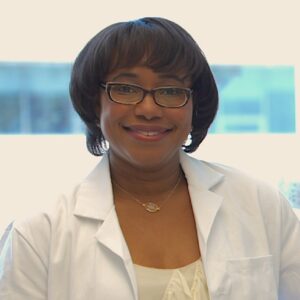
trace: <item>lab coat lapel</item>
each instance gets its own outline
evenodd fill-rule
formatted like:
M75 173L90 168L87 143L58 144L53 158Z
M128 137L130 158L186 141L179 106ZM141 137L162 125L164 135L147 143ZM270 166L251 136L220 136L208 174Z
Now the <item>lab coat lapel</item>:
M95 168L84 181L79 188L78 192L77 201L74 214L77 216L92 219L99 220L101 223L98 230L95 234L96 239L102 244L124 260L128 259L128 254L126 250L124 238L120 228L114 205L113 194L110 176L109 160L106 154Z
M121 258L124 262L131 258L130 256L121 230L119 224L115 209L112 206L112 208L104 220L98 231L96 232L95 237L100 243L117 255Z
M218 183L222 181L223 175L212 169L203 162L195 159L182 152L181 155L181 164L188 183L188 187L191 199L198 235L199 243L200 241L202 255L205 255L207 242L217 214L222 204L222 197L214 192L213 189Z
M131 258L130 253L123 235L120 227L114 206L108 214L97 232L95 236L99 243L106 247L115 254L120 257L123 262L127 272L131 286L132 291L136 300L137 298L137 285L135 275L134 267Z
M107 155L104 155L103 157L96 167L84 181L77 192L77 201L74 213L76 216L90 219L99 220L100 225L95 233L95 237L98 242L119 257L123 262L129 276L133 293L137 300L137 292L134 268L126 242L120 227L115 208L113 198L113 194L110 176L109 160Z

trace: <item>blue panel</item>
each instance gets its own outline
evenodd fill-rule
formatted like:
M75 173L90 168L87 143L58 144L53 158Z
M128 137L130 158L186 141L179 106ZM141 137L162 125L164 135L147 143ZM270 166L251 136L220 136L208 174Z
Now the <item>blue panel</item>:
M210 130L211 133L239 133L250 132L291 133L295 132L295 97L294 68L289 66L242 66L214 65L212 70L216 79L220 94L220 108L216 119ZM71 65L67 63L50 64L46 63L0 63L0 133L71 133L84 132L78 117L73 111L69 98L68 89Z
M219 89L220 99L220 108L216 119L210 131L212 133L241 133L245 132L284 133L294 133L296 128L295 119L295 89L294 68L290 66L273 66L269 67L263 66L213 66L212 69Z

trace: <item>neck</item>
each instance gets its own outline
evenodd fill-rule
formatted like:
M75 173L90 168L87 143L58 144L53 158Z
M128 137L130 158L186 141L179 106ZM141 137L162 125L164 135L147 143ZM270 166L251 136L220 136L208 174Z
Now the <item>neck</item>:
M111 177L112 181L123 187L129 192L137 196L142 195L150 198L156 195L167 193L173 188L176 183L181 172L179 157L179 151L177 155L163 164L143 167L143 166L131 164L113 155L109 155Z

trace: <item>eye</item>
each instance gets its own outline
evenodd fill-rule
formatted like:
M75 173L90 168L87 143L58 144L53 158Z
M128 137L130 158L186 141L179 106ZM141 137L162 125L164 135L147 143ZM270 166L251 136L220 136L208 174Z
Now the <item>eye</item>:
M138 88L130 85L121 84L123 85L117 84L119 85L112 85L112 89L114 93L125 94L134 94L138 92Z
M179 88L163 88L159 90L159 94L161 95L168 96L176 96L180 95L184 93L184 90L183 90Z

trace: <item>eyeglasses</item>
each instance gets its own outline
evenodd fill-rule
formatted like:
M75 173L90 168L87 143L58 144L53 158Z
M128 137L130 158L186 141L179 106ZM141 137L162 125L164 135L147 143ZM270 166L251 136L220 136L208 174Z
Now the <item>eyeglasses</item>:
M156 104L163 107L170 108L179 108L185 105L191 97L192 93L192 90L188 88L172 87L174 86L156 88L151 90L147 90L137 85L131 84L120 83L110 82L105 83L101 83L100 86L104 88L110 99L114 102L122 104L131 105L137 104L143 100L147 94L151 94Z

